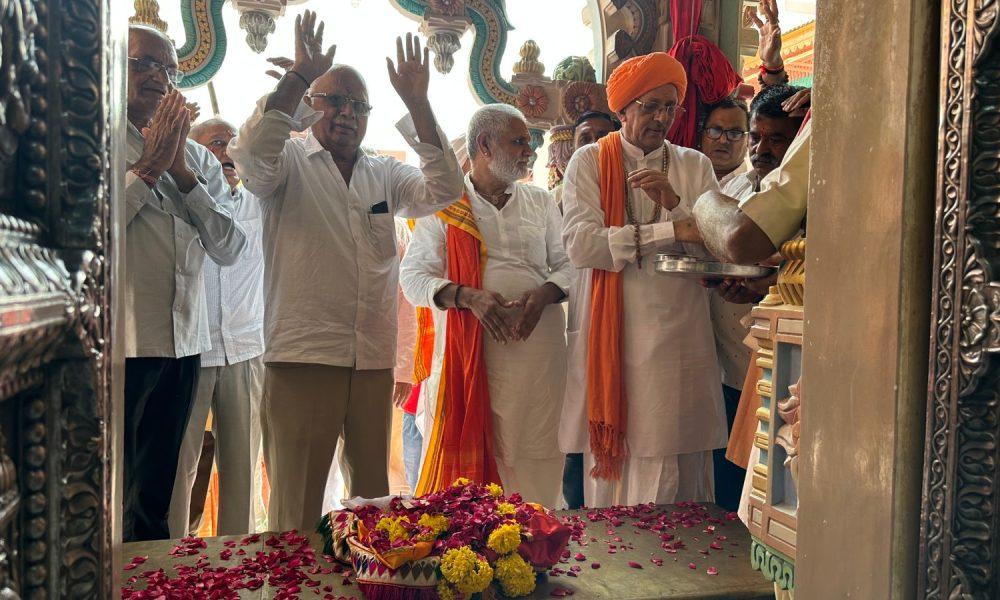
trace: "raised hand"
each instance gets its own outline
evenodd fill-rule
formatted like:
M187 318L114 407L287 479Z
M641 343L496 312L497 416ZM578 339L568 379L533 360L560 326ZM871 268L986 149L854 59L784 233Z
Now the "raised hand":
M183 96L175 90L171 90L160 103L149 125L141 131L145 142L142 155L132 168L158 179L175 161L179 142L183 142L184 137L180 137L183 119L189 117Z
M764 16L764 21L755 13L751 13L751 17L759 31L760 42L758 52L758 56L766 68L773 70L777 69L783 65L781 54L782 43L777 4L777 0L761 0L759 7Z
M811 88L807 88L797 92L782 103L782 109L791 117L804 117L809 109L811 102Z
M296 17L295 28L295 57L294 62L290 70L293 70L311 84L316 79L328 71L332 65L337 45L331 45L325 53L323 49L323 37L324 25L322 21L316 28L316 12L307 10L303 14Z
M286 57L272 57L267 59L268 62L282 70L282 72L275 70L270 70L264 71L267 75L276 79L280 80L283 75L283 72L286 72L292 68L294 64L293 60Z
M398 94L408 108L425 104L429 101L427 95L429 83L429 53L426 47L421 51L420 38L407 32L405 46L402 38L397 38L397 61L395 65L390 57L386 58L388 74L391 83Z
M661 171L652 169L640 169L628 175L627 184L634 188L642 189L654 203L661 205L665 210L673 210L680 203L680 199L673 189L668 180L668 176Z

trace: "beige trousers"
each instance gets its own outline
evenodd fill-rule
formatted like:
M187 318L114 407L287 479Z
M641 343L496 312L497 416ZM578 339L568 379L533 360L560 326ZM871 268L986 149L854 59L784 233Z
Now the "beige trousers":
M265 388L262 406L262 429L267 469L271 489L269 505L269 530L280 531L295 529L312 532L321 515L324 491L339 439L343 436L343 452L340 466L349 496L377 498L388 494L387 466L393 378L391 369L359 371L348 367L292 363L268 363L266 367Z
M215 460L219 476L219 505L217 535L240 535L254 531L253 470L258 464L260 441L259 409L264 369L261 356L223 367L201 367L196 399L190 415L178 459L178 464L168 517L171 538L180 538L198 530L198 523L188 523L192 499L192 487L196 477L209 410L213 413L212 427L215 438ZM204 503L203 497L196 500Z

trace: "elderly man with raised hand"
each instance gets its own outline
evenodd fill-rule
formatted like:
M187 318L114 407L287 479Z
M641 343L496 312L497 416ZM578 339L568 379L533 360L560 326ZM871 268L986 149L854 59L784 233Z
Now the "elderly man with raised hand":
M246 236L231 214L232 200L219 162L205 148L186 138L192 119L183 97L173 87L180 79L173 43L156 29L134 26L129 31L126 174L125 183L125 347L126 363L125 382L124 491L123 540L129 541L169 538L167 518L179 450L197 387L201 353L211 349L202 272L206 257L222 265L234 264L246 243Z
M191 413L180 454L169 516L171 538L185 537L199 526L189 521L193 485L196 477L208 412L212 411L216 461L219 477L218 535L246 534L254 527L253 471L257 463L260 441L259 405L263 382L263 259L260 204L243 185L227 150L236 133L235 127L222 119L210 119L192 127L188 137L209 150L220 161L233 201L233 215L247 235L247 244L237 263L227 266L206 262L203 271L212 348L202 354L196 401Z
M687 89L683 67L666 53L653 53L624 61L612 74L607 83L609 107L618 114L623 128L576 152L568 165L565 181L563 239L569 258L579 270L570 304L569 331L569 370L559 442L565 452L585 452L585 466L592 476L584 486L587 506L712 500L712 450L726 445L726 425L706 290L694 281L656 273L651 260L657 252L698 252L698 245L680 243L698 236L688 217L692 202L706 191L719 189L710 160L700 153L664 141Z
M366 155L360 148L372 109L363 77L351 67L333 64L335 46L323 51L323 24L316 25L316 14L308 10L295 20L295 62L242 128L229 149L248 189L260 198L264 217L265 275L265 390L262 405L262 427L271 491L268 523L273 530L310 529L320 515L325 485L338 442L343 437L342 471L351 496L378 497L388 493L387 464L396 333L396 296L398 264L394 216L415 218L430 215L452 203L462 192L462 173L447 141L438 128L426 95L429 81L428 55L417 39L398 40L397 63L387 58L388 77L410 113L397 126L422 161L420 170L388 157ZM308 129L306 138L292 138L290 132Z
M518 182L529 172L532 153L526 119L516 108L498 104L483 106L471 118L467 138L472 170L466 177L465 195L437 217L419 220L400 272L404 295L415 305L447 309L446 324L435 333L439 349L436 360L443 360L443 373L430 441L418 489L423 492L445 488L458 477L501 483L508 492L520 492L526 500L554 507L558 501L563 457L558 447L557 433L566 374L565 316L558 304L568 293L572 270L562 246L558 212L546 190Z

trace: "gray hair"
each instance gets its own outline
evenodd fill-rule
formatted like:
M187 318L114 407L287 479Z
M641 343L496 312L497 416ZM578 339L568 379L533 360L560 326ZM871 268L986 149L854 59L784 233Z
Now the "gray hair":
M237 128L229 122L221 118L215 117L211 117L192 126L189 132L189 137L194 138L203 133L208 127L223 126L227 127L233 131L237 131Z
M166 42L176 54L176 49L174 44L170 37L164 32L147 24L133 23L128 26L129 37L131 38L134 34L140 34L142 33L158 37Z
M496 140L499 134L507 128L511 119L517 119L527 124L524 114L517 108L507 104L496 103L483 106L471 116L466 136L466 143L470 160L475 158L478 152L478 137L484 133L490 141Z

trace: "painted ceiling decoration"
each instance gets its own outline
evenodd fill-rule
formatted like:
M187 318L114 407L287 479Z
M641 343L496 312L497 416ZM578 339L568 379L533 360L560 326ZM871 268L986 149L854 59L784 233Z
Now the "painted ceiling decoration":
M542 146L545 134L550 128L572 124L579 115L588 110L607 110L603 79L622 59L654 50L660 21L660 11L657 0L585 0L584 19L594 30L596 68L588 57L564 57L549 77L540 58L544 50L531 39L520 48L521 60L516 63L509 80L500 71L500 63L506 49L508 32L513 29L508 17L504 0L388 0L387 5L418 22L434 58L435 68L444 75L451 71L464 34L471 28L474 32L468 70L469 81L475 98L480 104L504 103L520 107L527 117L534 147ZM240 15L240 27L246 31L246 42L255 52L263 52L277 20L285 14L288 5L304 4L307 0L180 0L185 41L178 49L179 66L184 75L179 87L188 89L208 83L221 67L226 54L228 40L222 17L222 7L228 1ZM134 0L135 12L131 21L145 23L165 31L168 25L160 19L156 0ZM555 148L558 155L566 154L565 148ZM557 142L562 145L568 143L562 135Z

